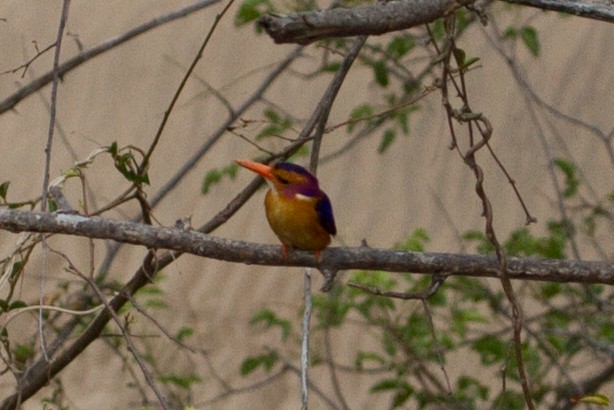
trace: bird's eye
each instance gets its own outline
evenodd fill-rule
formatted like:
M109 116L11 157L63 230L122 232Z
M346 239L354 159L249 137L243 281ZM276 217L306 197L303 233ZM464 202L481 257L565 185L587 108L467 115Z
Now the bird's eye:
M290 182L286 179L282 177L280 177L278 176L277 178L280 183L284 184L284 185L289 183Z

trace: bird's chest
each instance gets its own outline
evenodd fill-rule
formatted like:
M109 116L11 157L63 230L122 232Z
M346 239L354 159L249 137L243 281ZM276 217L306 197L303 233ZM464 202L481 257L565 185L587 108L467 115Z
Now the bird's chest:
M311 249L325 246L330 241L328 233L321 227L315 205L317 199L298 196L299 197L290 198L271 189L266 195L265 200L265 206L267 218L273 230L283 243L295 247L302 249Z

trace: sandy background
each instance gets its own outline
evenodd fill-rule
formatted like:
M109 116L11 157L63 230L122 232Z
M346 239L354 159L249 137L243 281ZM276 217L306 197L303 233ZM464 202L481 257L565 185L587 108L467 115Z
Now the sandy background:
M373 247L389 247L419 226L427 229L432 239L428 250L458 252L457 232L484 228L472 174L455 153L448 150L449 137L438 95L434 94L421 101L421 111L411 119L411 136L398 139L384 157L377 156L378 135L365 140L345 155L320 165L321 184L333 201L339 234L337 244L358 245L363 238ZM171 96L222 5L218 5L148 33L85 64L65 76L59 91L58 120L67 141L58 136L53 147L52 179L73 164L68 145L82 159L99 146L116 142L146 147L152 139ZM228 264L186 256L165 271L166 278L161 284L169 309L156 311L156 318L173 333L184 325L196 328L190 343L206 350L219 375L236 387L249 383L237 375L241 358L259 351L264 344L276 344L247 325L252 314L265 307L279 308L295 319L302 295L302 271L298 269L264 268ZM607 131L612 127L614 69L614 25L576 18L562 18L552 13L529 10L507 17L517 23L526 19L538 28L543 52L537 60L522 47L517 51L526 78L537 94L563 111ZM243 101L266 74L268 65L281 60L294 46L277 46L248 27L236 31L231 23L236 4L217 31L172 117L152 162L151 197L227 116L224 106L209 93L200 80L213 84L235 106ZM520 91L505 64L488 43L482 30L475 28L459 44L471 55L479 55L483 66L468 76L475 111L485 111L495 128L493 146L515 181L533 215L543 222L553 214L553 190L543 152ZM50 86L0 116L0 180L11 180L11 199L33 197L40 194L48 119L45 101L49 100ZM176 219L191 215L195 227L213 217L253 176L241 171L236 181L216 185L205 198L198 193L206 170L229 164L234 157L254 157L256 149L237 137L225 136L153 213L162 224L172 225ZM111 409L138 408L138 394L126 387L120 361L102 342L96 342L61 374L71 409ZM35 54L34 42L41 49L55 41L61 2L22 0L4 1L0 6L0 72L17 67ZM87 48L188 2L176 1L113 1L73 1L66 29ZM611 167L598 141L584 130L548 116L554 128L542 121L555 156L570 153L583 168L598 193L611 189ZM495 226L501 237L524 224L524 215L509 185L488 156L479 156L487 172L486 186L495 210ZM234 396L210 406L216 409L278 409L298 407L297 379L289 378L255 392ZM307 82L286 75L266 95L295 115L305 119L327 85L329 77ZM264 218L261 192L214 235L260 242L277 243ZM161 338L152 351L164 366L205 374L195 393L196 404L221 392L200 358L182 352ZM331 124L345 120L354 104L378 92L369 70L355 66L343 88L331 117ZM86 175L98 205L112 198L126 185L111 170L108 158L97 162ZM35 62L22 79L20 73L0 75L0 99L51 68L52 55L47 53ZM124 247L111 268L111 277L121 281L129 277L146 252L141 248ZM366 397L369 384L351 379L341 387L350 394L352 408L365 409L386 406L380 397ZM351 363L354 348L368 342L352 332L336 336L335 353L342 363ZM40 262L33 262L22 290L24 299L36 301ZM336 151L349 138L341 128L325 138L322 155ZM47 289L66 277L58 257L50 256ZM72 239L53 242L59 249L77 256L87 248L83 240ZM62 59L78 54L80 48L72 36L65 39ZM135 206L127 206L107 216L124 219L134 215ZM81 187L74 181L66 186L67 196L77 202ZM243 118L261 120L263 105L259 104ZM13 381L7 374L0 377L0 398ZM306 72L314 65L307 56L294 68ZM8 249L16 237L1 233L1 248ZM20 324L28 335L35 321L25 320ZM97 244L97 262L104 256L104 244ZM38 400L32 399L23 408L41 408ZM449 373L457 373L456 360L450 358ZM313 396L313 409L323 408L323 403ZM256 134L258 127L245 129L245 135ZM313 45L305 54L318 56Z

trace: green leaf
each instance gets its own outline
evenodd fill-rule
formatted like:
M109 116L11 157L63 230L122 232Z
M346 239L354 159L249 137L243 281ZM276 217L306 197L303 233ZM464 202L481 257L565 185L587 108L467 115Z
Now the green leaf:
M578 403L576 402L594 404L601 406L609 406L609 399L606 395L600 394L590 394L585 396L577 397L573 397L571 402Z
M497 363L501 363L507 355L508 351L507 345L502 340L495 336L487 335L477 340L472 343L472 349L479 354L483 365L491 365Z
M209 170L203 179L203 182L201 188L201 192L204 196L208 193L211 187L221 182L224 177L228 177L232 180L235 180L238 170L238 165L234 163L220 168Z
M516 28L512 27L509 27L504 31L503 36L506 38L511 39L515 39L518 35L518 31Z
M477 398L481 400L486 400L488 396L488 391L489 389L478 380L472 377L466 376L461 376L457 382L458 393L454 394L459 398L466 399L473 399Z
M10 181L5 181L0 184L0 197L4 200L6 200L6 197L10 183Z
M268 373L278 361L280 356L275 352L273 351L268 353L256 356L252 356L247 358L241 363L240 370L240 375L245 376L251 373L260 367L263 367L266 372Z
M263 309L255 314L250 321L250 325L264 325L267 330L276 327L280 329L282 334L282 341L284 341L288 338L291 333L292 329L292 325L290 321L283 319L279 318L276 313L268 309Z
M404 56L415 47L415 42L413 37L405 36L395 36L389 43L387 47L387 54L391 56L392 58L399 59Z
M322 71L325 72L335 73L336 72L339 70L341 64L338 62L332 62L334 63L330 63L322 67Z
M238 10L235 16L234 23L237 27L242 26L257 19L263 14L270 13L274 11L274 9L270 0L245 0L241 5ZM261 30L259 25L256 25L256 29L259 33Z
M573 196L577 193L580 182L577 176L575 164L570 161L561 158L557 158L553 160L553 164L560 170L562 171L565 177L565 188L562 194L564 198L569 198Z
M347 130L350 134L358 123L357 120L363 119L367 119L373 116L374 111L372 106L365 103L354 108L350 114L350 118L351 122L348 125Z
M148 173L142 173L138 170L138 166L133 154L133 149L129 148L119 149L117 143L113 142L110 146L107 147L107 150L111 155L113 159L115 167L127 180L137 185L150 183Z
M26 307L28 306L24 301L18 300L11 303L8 308L9 311L12 310Z
M523 395L517 392L510 390L506 390L499 394L499 395L495 400L492 407L493 408L511 410L521 410L525 409L526 404Z
M494 247L483 232L475 230L469 230L462 234L462 239L468 242L475 242L477 245L477 252L482 255L494 253Z
M314 311L318 311L318 321L319 319L318 327L322 328L333 327L340 327L343 323L346 316L350 308L350 304L337 295L333 295L334 290L326 295L314 295L313 302ZM342 289L340 286L338 289Z
M400 379L384 379L371 387L370 392L375 393L379 392L396 391L396 393L393 398L391 408L396 408L404 404L414 392L414 390L410 384L404 380Z
M411 233L403 242L398 243L394 245L394 249L397 250L416 252L424 252L425 246L430 240L427 231L423 228L418 228Z
M194 331L193 328L187 327L181 327L177 333L176 332L175 338L180 341L183 341L189 337L193 335Z
M532 54L536 57L540 54L540 43L538 37L537 32L534 27L530 26L526 26L522 28L520 32L522 41Z
M454 309L452 312L452 317L451 330L463 337L465 336L469 328L469 323L486 323L487 321L485 317L479 311L475 309L468 308L466 309Z
M383 154L389 147L395 139L396 137L396 132L394 129L388 128L384 133L382 137L382 139L378 148L378 152L379 154Z
M377 353L371 352L365 352L359 351L356 356L356 358L354 362L356 369L361 370L365 369L365 363L370 362L374 362L378 365L384 365L385 361L383 357Z
M160 381L165 384L171 384L179 387L183 389L188 390L193 384L202 382L202 378L196 374L191 373L183 375L170 374L158 376Z
M285 132L291 128L293 124L293 119L289 116L281 116L278 112L270 108L265 110L264 115L267 121L267 124L262 131L259 132L256 136L256 141L266 137L283 135Z
M389 84L389 76L388 69L386 65L385 61L381 60L374 63L373 66L374 73L376 82L383 87L387 87Z
M395 378L389 379L384 379L380 381L371 387L369 391L373 393L376 392L381 392L391 390L395 390L399 388L403 388L409 386L407 382L401 379Z

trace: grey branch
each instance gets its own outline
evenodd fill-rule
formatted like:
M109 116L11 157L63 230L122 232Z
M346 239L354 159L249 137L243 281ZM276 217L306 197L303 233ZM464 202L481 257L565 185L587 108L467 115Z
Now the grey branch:
M32 212L0 208L0 229L16 232L32 232L64 234L103 239L144 246L148 248L173 250L230 262L274 266L311 266L323 271L333 271L353 269L380 270L394 272L408 272L428 274L458 275L480 277L498 277L499 264L495 256L470 255L442 253L422 253L377 249L364 246L351 248L329 248L323 251L318 262L311 253L298 251L290 252L287 258L282 257L279 245L265 245L215 237L198 232L166 227L156 227L130 222L72 214ZM614 285L614 262L540 259L534 258L509 258L509 277L515 279L561 282L594 283Z
M403 0L383 2L373 5L350 8L337 8L286 14L268 14L261 17L259 23L273 39L277 43L291 43L306 44L327 38L366 35L377 35L418 26L448 15L461 7L473 4L476 0ZM502 0L509 3L568 13L579 16L611 22L614 22L614 5L585 0Z
M352 8L335 8L327 10L293 13L285 15L275 14L268 14L261 17L259 23L273 39L277 43L293 43L306 44L326 38L365 35L376 35L404 29L431 22L440 17L447 15L462 6L461 2L450 0L403 0L401 1L391 1L368 6L360 6Z
M576 0L502 0L509 3L538 8L545 10L549 10L567 13L578 16L610 22L614 22L614 3L607 4L607 0L604 2Z

